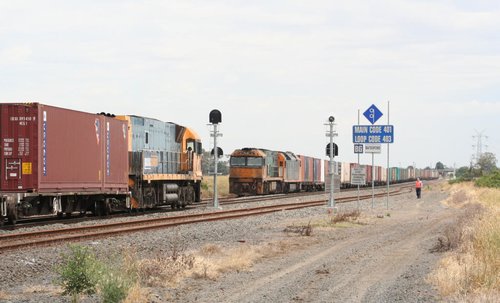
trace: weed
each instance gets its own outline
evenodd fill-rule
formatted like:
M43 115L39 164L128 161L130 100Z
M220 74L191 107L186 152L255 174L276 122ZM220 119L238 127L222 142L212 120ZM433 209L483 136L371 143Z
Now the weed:
M133 284L133 282L125 277L119 272L108 271L101 276L98 286L99 292L103 303L116 303L121 302L127 297L128 291Z
M311 225L311 223L310 221L307 225L297 226L291 225L293 226L287 226L284 230L285 233L294 233L299 234L302 236L311 236L312 234L313 229Z
M81 294L92 294L96 292L97 278L95 268L97 261L93 252L89 248L78 245L69 245L70 253L62 255L63 263L56 269L60 276L57 281L63 288L63 295L72 295L72 302L78 302Z
M341 222L345 222L354 221L359 218L360 214L360 210L357 209L355 210L340 212L337 213L333 216L332 216L330 220L332 224L335 224Z
M218 246L214 244L205 244L201 249L201 253L208 256L217 254L221 253L221 248Z
M150 259L144 259L137 262L137 273L141 282L148 286L164 286L167 284L175 284L193 268L195 260L194 255L186 253L187 243L178 233L170 243L169 250L165 252L158 251L155 257Z

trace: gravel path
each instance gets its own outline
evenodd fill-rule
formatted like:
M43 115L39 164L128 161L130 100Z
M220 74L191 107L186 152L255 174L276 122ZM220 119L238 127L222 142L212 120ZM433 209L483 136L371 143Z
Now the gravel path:
M311 237L282 232L287 226L321 222L328 218L326 207L320 207L282 212L243 219L197 224L174 229L170 229L83 243L93 246L98 254L110 254L133 248L142 257L150 257L169 248L169 243L180 237L187 244L186 250L196 250L207 244L215 244L224 249L245 245L265 245L282 241L288 242L288 251L258 260L249 270L232 271L222 275L215 280L199 279L186 279L174 288L150 288L150 302L387 302L434 302L440 300L436 292L425 280L441 255L428 252L446 226L454 221L458 211L446 208L439 202L447 197L447 193L440 191L438 185L425 190L422 200L415 199L413 192L391 198L389 211L385 206L385 198L375 200L375 208L371 210L371 200L361 202L362 215L360 220L363 224L339 225L344 227L315 226ZM2 261L0 271L0 302L68 302L69 298L60 296L52 284L54 278L53 269L65 247L58 246L0 254ZM341 212L356 208L356 202L338 205ZM81 302L97 302L95 297L87 297Z

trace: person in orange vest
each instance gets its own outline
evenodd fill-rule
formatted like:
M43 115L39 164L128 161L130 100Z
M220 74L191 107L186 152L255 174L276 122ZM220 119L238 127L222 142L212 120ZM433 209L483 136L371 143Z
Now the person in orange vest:
M421 197L421 191L423 184L423 182L419 179L421 178L417 178L415 187L416 189L416 194L418 199L422 198Z

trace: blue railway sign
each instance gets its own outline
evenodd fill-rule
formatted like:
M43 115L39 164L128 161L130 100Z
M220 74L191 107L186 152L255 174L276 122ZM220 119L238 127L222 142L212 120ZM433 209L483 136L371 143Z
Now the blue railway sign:
M363 144L372 143L393 143L394 139L394 129L393 125L353 125L353 143Z
M373 104L362 114L369 120L369 121L372 125L373 124L383 115L381 111Z

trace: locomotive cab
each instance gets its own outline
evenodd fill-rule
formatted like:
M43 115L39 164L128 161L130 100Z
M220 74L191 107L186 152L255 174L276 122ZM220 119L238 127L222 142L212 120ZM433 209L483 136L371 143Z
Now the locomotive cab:
M273 193L279 193L283 191L283 155L278 152L261 149L249 148L242 148L244 149L234 151L231 155L230 162L230 174L229 178L230 188L230 193L240 196L253 195L257 195Z

